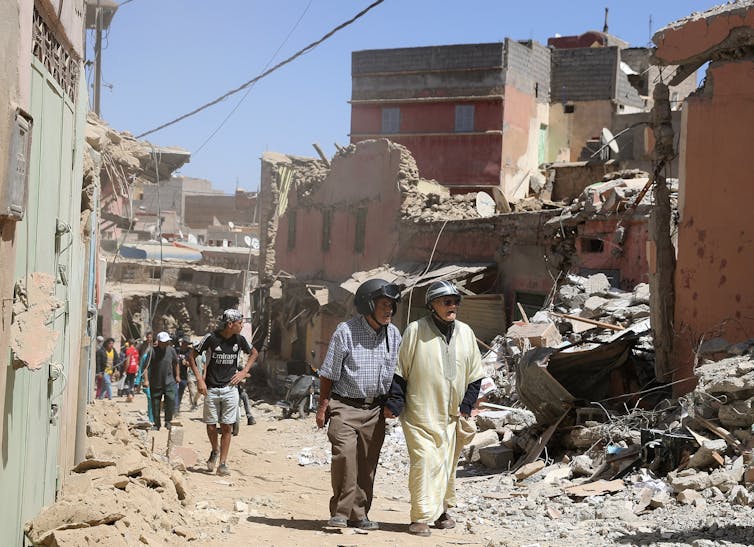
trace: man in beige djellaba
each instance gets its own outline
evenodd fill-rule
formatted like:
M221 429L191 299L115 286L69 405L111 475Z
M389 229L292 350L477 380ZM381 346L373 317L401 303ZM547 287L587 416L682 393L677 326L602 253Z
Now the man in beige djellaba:
M411 521L408 532L418 536L431 535L430 524L439 529L455 528L455 522L447 510L455 505L455 475L461 448L472 439L476 429L473 423L467 420L476 401L484 373L475 335L470 327L456 318L462 295L450 281L440 281L431 284L426 293L425 302L430 314L408 325L399 350L398 363L384 411L386 418L400 417L409 453L409 489L411 497Z

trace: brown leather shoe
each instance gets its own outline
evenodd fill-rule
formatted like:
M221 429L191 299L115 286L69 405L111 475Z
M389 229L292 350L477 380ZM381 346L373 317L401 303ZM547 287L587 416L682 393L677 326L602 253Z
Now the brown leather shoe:
M444 511L439 518L435 521L434 526L439 529L450 529L455 528L456 524L452 517L451 517Z
M414 522L409 525L408 530L410 534L419 536L423 537L427 537L431 535L431 531L429 527L426 523L420 523Z

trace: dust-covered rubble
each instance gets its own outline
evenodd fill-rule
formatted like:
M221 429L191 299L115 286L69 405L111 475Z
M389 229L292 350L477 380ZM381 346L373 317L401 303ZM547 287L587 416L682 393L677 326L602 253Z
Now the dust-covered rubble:
M222 531L220 527L206 526L214 524L193 511L191 480L187 475L176 469L181 467L181 461L170 462L163 456L152 452L146 445L146 432L128 426L115 403L98 401L88 407L87 418L88 445L85 459L74 468L64 482L62 494L54 504L43 509L40 514L26 524L26 536L33 545L58 546L76 546L100 543L110 545L178 545L190 540L218 538Z

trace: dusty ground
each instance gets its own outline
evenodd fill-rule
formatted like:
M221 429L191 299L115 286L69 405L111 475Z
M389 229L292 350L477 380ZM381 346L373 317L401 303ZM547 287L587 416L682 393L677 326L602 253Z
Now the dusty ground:
M206 501L211 513L214 507L232 515L226 527L228 540L244 545L480 545L487 543L483 537L475 537L466 530L435 531L430 538L415 538L406 533L409 511L408 494L405 477L390 477L381 469L378 475L376 493L370 518L380 523L382 530L366 534L348 530L325 529L324 524L329 517L328 506L330 492L327 433L316 428L313 415L305 419L280 419L280 409L263 403L254 408L257 425L247 426L243 417L239 436L233 438L228 463L232 471L231 477L218 477L205 471L204 462L210 452L204 426L200 421L201 411L181 413L180 420L185 429L184 445L194 449L200 454L200 462L188 470L193 489L192 504L200 511ZM155 451L165 450L167 443L167 430L149 434L155 437ZM123 411L140 409L145 403L144 397L138 397L132 404L122 403ZM246 503L248 510L236 511L236 501ZM225 543L198 538L197 542L210 545Z
M754 544L754 500L744 486L723 483L704 489L695 499L684 503L665 491L667 482L637 473L627 479L618 493L580 498L567 495L564 489L579 480L571 477L568 466L554 461L535 475L518 482L508 474L491 472L477 465L459 469L457 483L459 506L452 511L459 525L453 530L435 530L428 539L408 535L407 457L400 427L390 427L382 455L370 518L381 523L381 530L368 533L326 528L329 495L329 445L324 431L317 431L313 418L281 420L279 408L262 403L255 405L256 426L242 425L240 435L233 439L229 461L231 477L219 477L206 471L205 463L209 446L199 412L185 412L178 418L183 425L186 472L174 459L172 472L164 459L167 446L167 431L129 431L113 407L132 425L144 420L145 398L139 394L132 404L118 398L115 403L97 402L92 409L91 442L100 468L72 475L67 488L88 488L62 500L37 519L38 530L49 530L42 521L55 522L55 542L39 540L40 544L78 547L85 545L227 545L321 545L326 546L379 545L589 546L598 545L697 546ZM651 489L654 510L641 501ZM189 462L192 450L199 456L196 464ZM188 495L176 497L176 489L185 490ZM57 517L52 509L61 504Z

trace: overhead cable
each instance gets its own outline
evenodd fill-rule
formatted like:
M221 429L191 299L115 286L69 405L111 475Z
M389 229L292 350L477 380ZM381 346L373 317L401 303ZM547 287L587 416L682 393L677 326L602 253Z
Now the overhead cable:
M304 54L310 51L340 30L351 24L385 0L377 0L371 4L352 18L334 28L318 40L308 45L293 55L238 87L211 101L175 119L136 136L137 139L141 138L175 124L200 112L218 103L248 87Z
M254 87L254 83L248 87L248 88L244 94L235 106L226 116L222 121L209 135L197 149L191 153L192 158L206 146L238 109ZM285 38L264 66L263 70L266 70L277 56L280 51L287 42L301 22L308 11L313 1L314 0L309 0L308 4Z

